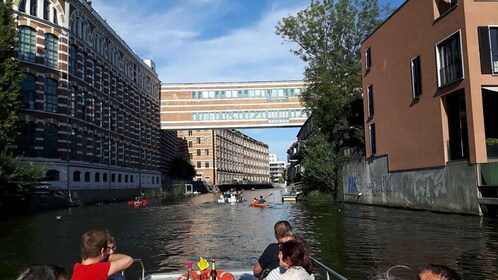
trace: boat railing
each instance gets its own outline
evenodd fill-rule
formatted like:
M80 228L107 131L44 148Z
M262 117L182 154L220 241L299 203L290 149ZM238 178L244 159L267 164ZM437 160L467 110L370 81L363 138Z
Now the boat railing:
M327 278L327 280L334 279L342 280L346 280L348 279L333 270L312 257L310 257L313 261L316 267L317 266L318 266L325 270ZM330 277L332 276L333 278Z
M134 263L140 263L141 267L141 276L140 280L146 279L145 278L145 269L142 259L138 259L140 258L136 259L133 259ZM125 271L122 271L121 273L124 277L125 275Z

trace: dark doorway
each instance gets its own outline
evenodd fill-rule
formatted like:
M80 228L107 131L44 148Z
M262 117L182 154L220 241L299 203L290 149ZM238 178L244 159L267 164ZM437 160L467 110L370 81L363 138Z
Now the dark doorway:
M450 160L454 160L469 159L469 148L468 133L467 122L466 105L464 91L462 90L445 97L445 102L449 125L449 150Z

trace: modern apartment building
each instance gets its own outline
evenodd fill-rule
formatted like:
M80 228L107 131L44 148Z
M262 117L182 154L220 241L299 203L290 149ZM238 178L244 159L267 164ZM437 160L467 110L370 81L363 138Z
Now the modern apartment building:
M270 179L272 183L278 183L281 179L282 178L285 182L285 174L287 166L287 163L284 161L279 161L277 155L275 154L270 154L269 157L270 175Z
M91 6L91 1L77 0L14 0L14 7L19 38L17 54L26 76L22 86L26 108L25 117L28 122L19 141L11 148L31 160L46 164L48 168L47 175L51 188L68 192L70 198L86 201L105 199L121 199L141 190L158 188L160 184L160 156L159 97L160 81L155 71L155 64L150 60L142 60L132 50Z
M224 129L220 130L186 130L178 131L178 136L186 147L185 153L196 169L197 174L195 180L202 181L208 185L219 185L239 183L251 183L256 184L265 183L269 183L268 152L268 145L267 145L235 130Z
M348 174L346 193L361 192L364 196L357 201L456 212L477 213L494 201L486 198L496 198L496 192L498 164L496 151L498 135L498 111L494 108L498 100L498 1L472 0L407 0L375 31L362 43L363 84L365 123L366 155L368 159L365 170ZM354 179L361 173L369 173L365 181Z

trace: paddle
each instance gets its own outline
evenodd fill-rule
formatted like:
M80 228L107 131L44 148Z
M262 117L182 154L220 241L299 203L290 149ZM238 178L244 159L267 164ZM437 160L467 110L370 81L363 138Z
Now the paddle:
M272 193L270 193L270 194L264 197L264 199L265 199L270 196L274 194Z

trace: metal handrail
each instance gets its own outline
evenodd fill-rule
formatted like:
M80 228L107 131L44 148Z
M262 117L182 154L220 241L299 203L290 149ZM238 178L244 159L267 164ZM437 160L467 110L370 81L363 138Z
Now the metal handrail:
M328 267L312 257L309 257L313 260L314 264L318 265L319 266L326 271L327 279L328 280L330 280L330 275L334 276L335 279L343 280L347 280L348 279Z
M144 263L143 265L142 259L133 259L134 263L137 262L139 262L141 266L141 278L140 278L141 280L145 279L145 270ZM124 270L123 273L124 275Z

